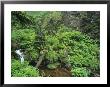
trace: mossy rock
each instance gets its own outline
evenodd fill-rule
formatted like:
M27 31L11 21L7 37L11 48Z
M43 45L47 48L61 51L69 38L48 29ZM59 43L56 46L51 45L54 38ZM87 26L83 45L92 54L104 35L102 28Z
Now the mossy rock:
M61 63L51 63L53 64L49 64L46 66L50 69L54 69L57 68L60 64Z

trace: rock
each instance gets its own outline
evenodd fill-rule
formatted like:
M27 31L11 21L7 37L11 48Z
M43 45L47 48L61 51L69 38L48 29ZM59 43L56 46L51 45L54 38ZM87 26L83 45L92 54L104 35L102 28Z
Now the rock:
M58 68L57 67L61 64L59 63L52 63L54 64L49 64L48 63L47 68L52 69Z

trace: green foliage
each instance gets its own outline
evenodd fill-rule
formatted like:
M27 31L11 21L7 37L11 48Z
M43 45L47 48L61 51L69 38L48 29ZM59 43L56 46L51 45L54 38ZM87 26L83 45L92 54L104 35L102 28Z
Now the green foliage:
M76 30L77 30L86 34L92 38L93 39L94 39L98 40L98 44L99 44L100 32L100 12L98 11L70 11L72 12L68 11L69 12L62 12L63 14L64 21L64 25L65 25L72 28L75 27L77 27L73 29Z
M57 37L53 36L45 36L45 38L47 45L51 46L54 45L58 45L59 43L59 41Z
M35 34L34 30L30 29L21 29L17 30L13 30L11 36L12 36L12 40L14 41L18 41L16 42L21 44L19 45L25 45L32 44L35 39Z
M20 61L13 59L11 65L11 76L16 77L34 77L39 76L39 70L31 66L29 66L27 61L26 61L22 64L21 65Z
M35 20L37 24L36 25L36 29L41 29L41 31L42 31L47 35L52 35L56 33L58 29L56 28L62 23L61 19L62 21L62 16L61 12L53 11L55 12L39 12L39 16L37 13L36 19L37 20Z
M52 50L48 51L48 52L46 56L47 60L48 59L52 64L53 62L58 60L58 55L55 51Z
M65 32L66 30L66 32L74 30L74 28L70 28L66 26L63 24L61 24L58 28L58 33Z
M78 77L87 77L91 74L90 73L85 67L81 68L77 68L79 67L72 69L71 71L73 76Z
M59 37L60 41L64 43L65 45L70 47L70 50L68 52L70 59L70 63L71 61L72 65L84 66L89 67L92 69L95 68L93 69L98 69L99 67L99 55L98 57L99 53L99 48L97 44L96 44L94 40L90 39L88 36L84 35L81 33L77 31L73 31L75 32L65 32L59 35L61 36Z
M35 12L29 11L26 12L12 12L12 33L11 31L12 44L15 43L19 44L18 45L18 49L22 49L25 56L25 60L30 61L29 59L39 60L40 56L44 55L44 59L49 61L48 65L46 66L50 69L54 69L63 65L66 66L66 65L70 65L69 67L71 68L71 72L73 76L84 77L90 76L90 74L96 72L100 70L100 61L99 57L100 53L99 54L100 49L99 42L99 33L100 35L99 21L100 17L98 16L99 12L70 12L50 11L42 11L44 12L38 11ZM35 67L29 66L27 62L23 63L25 64L20 64L19 61L12 60L12 76L39 76L39 72L38 68L36 72ZM40 54L40 53L45 51L46 53L44 54ZM13 48L12 51L14 51Z
M31 26L33 23L34 25L34 20L32 16L27 15L26 12L22 11L23 12L19 11L12 11L11 13L12 17L11 15L12 22L11 20L12 27L12 31L14 29L15 30L17 28L23 28L21 29L26 28L32 27Z
M12 41L12 45L13 43L17 43L20 49L24 49L24 52L28 59L29 56L30 57L33 59L37 58L38 56L38 55L34 47L35 37L35 31L31 29L20 29L18 30L13 30L11 34Z
M82 14L80 14L82 19L81 27L81 31L88 34L91 38L96 39L98 40L100 37L100 15L99 17L100 13L100 12L95 11L97 12L90 11L92 12L87 12L85 16L82 16ZM83 14L84 14L84 13L83 12ZM98 43L99 43L99 42L98 41Z
M88 68L98 70L99 68L99 48L95 41L91 39L90 38L89 36L85 35L84 36L81 32L77 31L72 31L74 32L65 32L58 34L57 33L57 37L52 37L55 39L48 38L50 39L46 39L50 41L49 43L50 48L47 54L47 59L51 61L52 62L57 61L59 57L63 62L66 62L67 64L67 60L72 65L74 66L72 66L73 68L78 66L83 67L90 67ZM58 48L57 49L57 51L55 51L54 47ZM65 51L68 51L66 52L67 54L66 56ZM50 46L51 45L53 46Z
M29 57L34 60L36 60L38 58L38 54L35 48L33 47L35 46L32 46L30 47L24 50L26 51L24 53L26 58L30 58Z
M98 70L99 68L99 55L98 57L99 53L99 48L97 44L95 43L98 43L94 40L90 39L90 37L86 35L84 35L80 32L78 31L74 31L74 30L71 32L64 32L55 34L58 36L54 37L50 37L49 39L49 35L47 39L47 43L49 47L48 51L49 50L46 56L47 59L54 63L54 61L58 61L59 58L62 62L66 63L70 63L71 64L73 68L78 66L81 67L89 67L91 69Z

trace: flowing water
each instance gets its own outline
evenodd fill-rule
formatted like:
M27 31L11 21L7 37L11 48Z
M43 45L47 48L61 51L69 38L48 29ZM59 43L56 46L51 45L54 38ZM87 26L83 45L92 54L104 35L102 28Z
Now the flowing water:
M17 50L15 52L19 57L22 65L23 62L24 64L24 56L22 51L21 53L21 49Z

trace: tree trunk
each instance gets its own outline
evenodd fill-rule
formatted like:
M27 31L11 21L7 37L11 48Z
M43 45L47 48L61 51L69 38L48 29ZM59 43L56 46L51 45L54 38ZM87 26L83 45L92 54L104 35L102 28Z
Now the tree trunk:
M44 58L44 54L41 54L39 58L39 60L36 65L36 68L38 68L42 62Z

